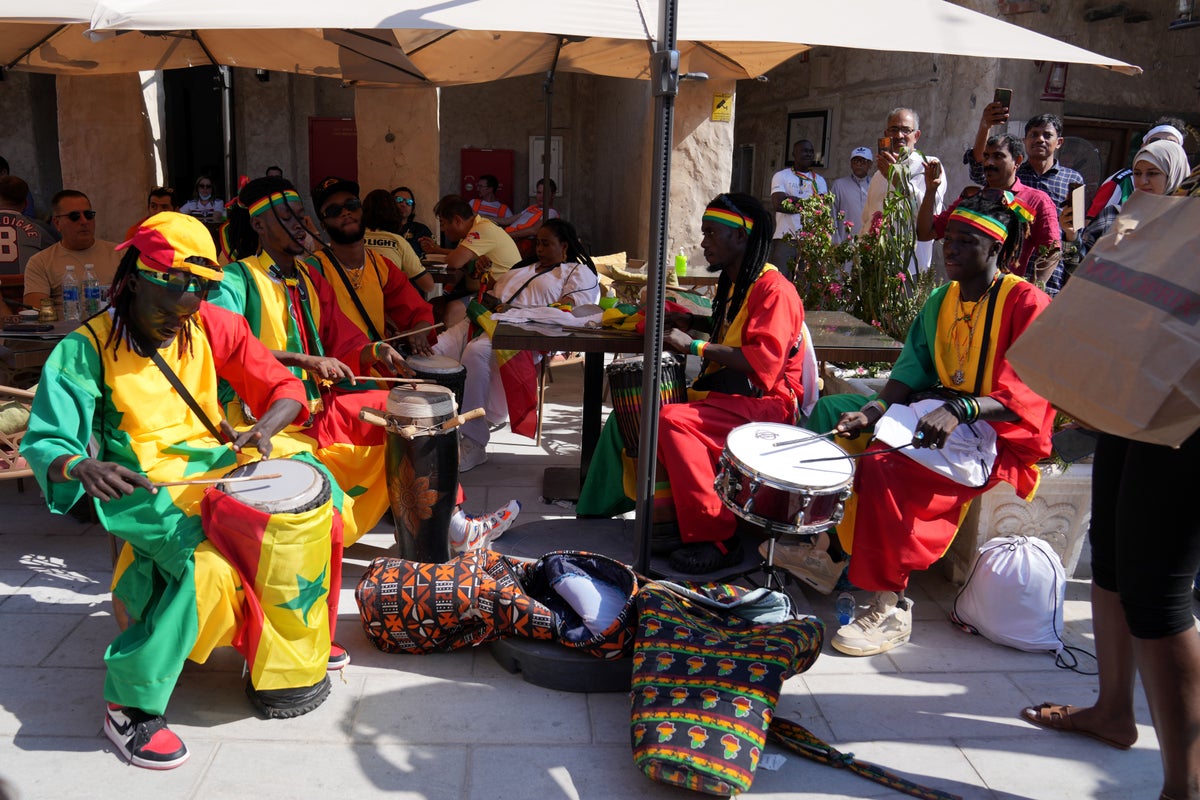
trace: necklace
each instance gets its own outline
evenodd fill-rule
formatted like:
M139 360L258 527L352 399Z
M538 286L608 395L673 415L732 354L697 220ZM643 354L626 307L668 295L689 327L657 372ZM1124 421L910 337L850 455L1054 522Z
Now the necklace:
M961 386L965 380L964 366L967 361L973 341L975 328L979 313L985 305L985 301L999 276L998 272L989 287L976 301L969 301L972 307L968 310L963 300L961 284L956 301L956 311L953 325L951 329L951 339L955 353L957 368L951 375L951 382L956 386ZM965 336L959 326L965 329Z

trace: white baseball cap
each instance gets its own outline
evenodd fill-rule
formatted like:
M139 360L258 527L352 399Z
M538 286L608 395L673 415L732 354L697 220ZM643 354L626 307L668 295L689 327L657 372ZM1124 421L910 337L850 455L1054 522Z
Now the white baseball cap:
M858 157L871 161L874 159L874 154L868 147L858 147L853 149L851 155L851 159Z
M1182 145L1184 137L1180 131L1173 126L1166 124L1153 127L1149 130L1144 137L1142 141L1147 142L1167 136L1177 143Z

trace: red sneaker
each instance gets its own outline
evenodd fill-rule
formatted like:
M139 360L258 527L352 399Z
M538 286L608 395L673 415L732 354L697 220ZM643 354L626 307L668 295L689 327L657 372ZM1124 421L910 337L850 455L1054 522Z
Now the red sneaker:
M330 654L327 666L327 671L339 671L349 664L351 660L349 653L341 646L337 642L332 642Z
M161 715L153 715L133 707L125 707L110 703L107 707L104 729L107 736L118 749L119 753L133 765L150 769L166 770L180 766L188 759L189 754L185 745L167 726L165 718Z

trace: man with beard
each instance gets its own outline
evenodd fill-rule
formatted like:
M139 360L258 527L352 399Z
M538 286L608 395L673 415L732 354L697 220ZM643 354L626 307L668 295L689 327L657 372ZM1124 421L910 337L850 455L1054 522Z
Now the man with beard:
M792 274L792 263L798 253L794 245L784 241L784 236L797 234L800 229L800 215L796 212L795 203L818 194L825 194L828 190L825 179L811 169L815 160L815 149L812 141L801 139L793 145L793 164L777 173L772 177L772 205L775 212L775 234L771 244L770 261L786 274Z
M1025 153L1022 141L1008 133L988 138L984 153L984 173L988 183L983 193L1012 194L1013 200L1004 199L1030 226L1018 259L1003 266L1018 276L1043 285L1054 273L1061 259L1061 236L1055 205L1049 195L1040 190L1024 185L1017 176L1017 169L1024 161ZM929 159L925 171L926 193L918 212L917 223L918 237L922 242L942 238L950 215L959 201L942 213L935 215L930 195L931 190L936 191L944 180L942 165L937 159Z
M365 246L363 239L365 231L358 184L338 177L326 177L313 191L314 207L332 244L305 261L334 287L338 304L345 316L373 342L379 342L393 334L433 325L433 310L397 265ZM414 354L429 354L431 345L438 338L432 329L408 336L404 341Z
M1025 126L1024 144L1028 157L1016 168L1016 177L1026 186L1041 190L1049 195L1058 209L1062 209L1068 198L1070 187L1085 182L1080 172L1060 164L1055 155L1064 143L1062 119L1055 114L1043 114L1030 119ZM983 160L991 126L1007 123L1010 109L995 101L984 107L974 147L964 154L963 161L969 168L971 181L981 185L987 184Z

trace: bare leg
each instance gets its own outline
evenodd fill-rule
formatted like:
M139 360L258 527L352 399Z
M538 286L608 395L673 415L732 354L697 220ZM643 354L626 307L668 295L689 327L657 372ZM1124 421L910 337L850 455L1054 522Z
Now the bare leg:
M1200 800L1200 637L1194 629L1189 629L1161 639L1133 639L1133 650L1142 678L1159 741L1164 773L1163 795L1178 799Z

